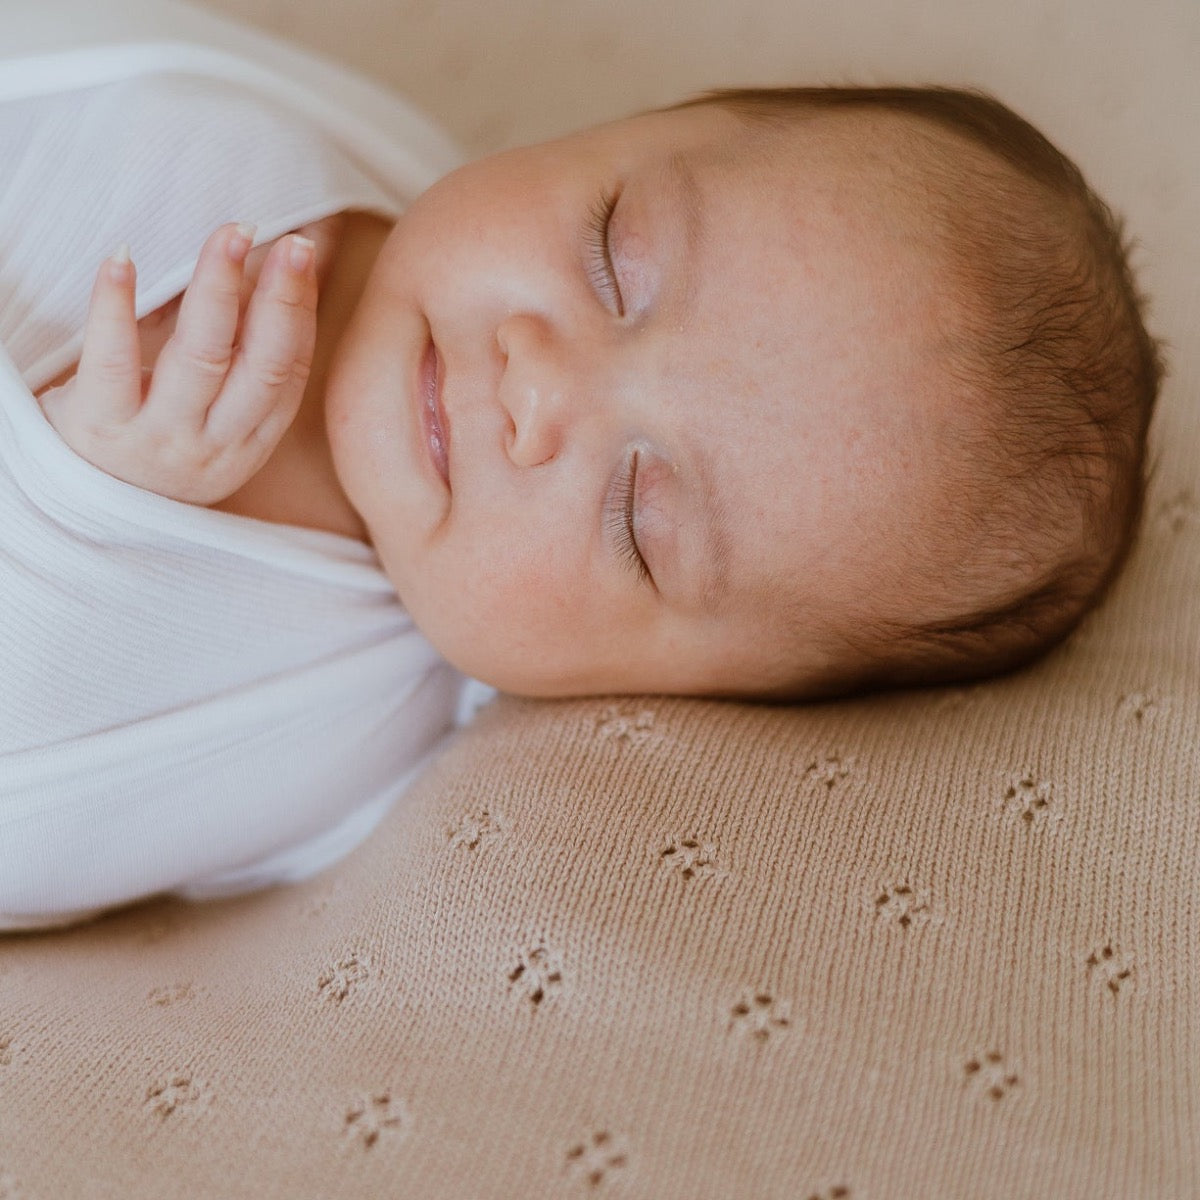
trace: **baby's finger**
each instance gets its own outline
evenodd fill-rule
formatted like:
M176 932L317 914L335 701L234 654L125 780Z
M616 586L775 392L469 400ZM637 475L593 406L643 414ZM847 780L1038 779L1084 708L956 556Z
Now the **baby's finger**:
M204 426L208 409L220 393L233 361L233 343L240 316L242 265L253 239L254 226L230 224L221 227L207 239L199 255L194 276L183 296L173 335L160 351L149 399L155 423L197 430Z
M128 246L124 244L99 268L91 296L80 359L75 378L74 394L88 397L90 419L97 423L124 423L136 415L141 406L143 394L140 345L135 308L135 269L130 259Z
M286 412L289 424L301 401L315 351L317 293L312 240L293 234L281 240L272 250L246 314L244 333L225 388L208 413L206 432L216 443L244 442L273 410Z

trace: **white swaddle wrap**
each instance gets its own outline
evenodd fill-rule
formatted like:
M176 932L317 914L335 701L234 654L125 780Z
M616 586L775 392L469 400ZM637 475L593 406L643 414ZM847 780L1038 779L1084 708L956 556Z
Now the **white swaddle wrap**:
M290 74L208 45L142 43L0 59L0 493L0 928L58 924L162 890L193 897L227 894L309 876L349 852L381 820L414 769L452 725L462 681L412 625L370 547L336 534L268 523L181 503L123 484L74 455L45 420L32 394L78 358L90 288L100 261L122 240L131 244L138 267L137 316L151 312L187 286L203 239L225 220L256 221L260 243L332 212L359 207L390 218L457 159L451 147L409 107L388 93L359 90L345 109L296 83L305 57L289 50Z

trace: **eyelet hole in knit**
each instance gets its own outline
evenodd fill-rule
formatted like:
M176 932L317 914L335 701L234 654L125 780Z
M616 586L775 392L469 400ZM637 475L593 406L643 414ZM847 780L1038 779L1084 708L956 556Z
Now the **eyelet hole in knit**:
M562 974L560 966L544 943L540 943L520 953L516 965L508 971L509 986L524 996L535 1010L544 1002L558 993L562 986Z
M1150 693L1138 692L1133 692L1122 696L1119 705L1119 710L1126 719L1137 724L1147 723L1159 713L1165 706L1160 698Z
M622 1170L627 1165L628 1155L622 1139L616 1138L607 1131L603 1130L592 1134L589 1139L571 1146L566 1153L568 1171L577 1178L581 1178L591 1187L598 1187L609 1174Z
M885 887L874 901L874 907L877 915L880 919L893 922L906 930L912 926L927 924L932 919L928 897L923 893L919 893L906 883L889 887Z
M189 1072L178 1072L150 1086L146 1091L143 1108L164 1120L181 1110L193 1109L202 1105L206 1097L205 1089L195 1081Z
M1156 522L1178 535L1188 524L1200 521L1200 506L1191 488L1183 488L1158 504L1156 512Z
M1099 978L1110 993L1115 996L1119 994L1122 984L1132 976L1132 963L1127 956L1119 955L1110 944L1106 944L1099 952L1093 952L1086 961L1089 973Z
M502 818L488 807L484 807L464 816L456 827L447 829L447 836L451 847L464 847L471 851L477 851L484 843L502 836L504 825Z
M1007 776L1007 785L1004 789L1000 802L1005 812L1025 825L1040 824L1052 816L1051 803L1052 786L1049 782L1040 778L1034 773L1029 771ZM1060 814L1053 814L1054 819L1060 819Z
M606 705L595 716L595 731L598 737L620 748L630 748L643 746L656 738L654 728L656 715L654 710L626 702Z
M760 991L752 994L746 993L730 1010L731 1017L727 1031L751 1037L758 1043L766 1042L772 1034L790 1027L789 1005L784 1001L778 1001L768 992Z
M715 849L710 843L701 841L694 837L672 838L666 847L660 851L660 860L667 869L677 872L683 880L712 875L717 872L715 860Z
M996 1050L990 1050L982 1058L973 1058L964 1065L968 1084L983 1091L993 1100L1000 1100L1007 1091L1019 1082L1017 1074L1004 1070L1002 1056Z
M407 1107L399 1097L393 1098L390 1090L384 1089L360 1098L344 1112L342 1134L348 1145L361 1144L363 1151L372 1149L386 1132L389 1137L406 1134L409 1121Z
M161 1007L168 1007L174 1004L188 1001L192 998L193 990L193 984L189 981L154 988L147 995L147 1000L150 1004Z
M832 790L837 783L849 775L855 763L855 756L828 755L810 760L805 771L805 780L818 782L828 790Z
M340 1005L350 994L353 989L371 976L371 963L367 957L351 953L341 958L318 977L317 986L318 993L330 1002Z

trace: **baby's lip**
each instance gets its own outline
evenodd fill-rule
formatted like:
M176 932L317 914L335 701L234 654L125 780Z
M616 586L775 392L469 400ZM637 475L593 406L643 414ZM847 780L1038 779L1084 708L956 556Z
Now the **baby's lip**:
M420 362L418 394L420 408L422 443L436 471L446 486L450 490L449 448L450 440L450 428L441 399L444 365L431 337Z

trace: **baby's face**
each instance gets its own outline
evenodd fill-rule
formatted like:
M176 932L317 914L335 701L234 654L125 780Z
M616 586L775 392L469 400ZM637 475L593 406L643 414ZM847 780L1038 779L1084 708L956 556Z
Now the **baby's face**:
M505 690L532 695L637 692L735 694L762 690L827 665L827 633L836 621L887 594L895 603L913 531L934 521L937 453L952 410L933 365L944 306L928 254L894 215L871 118L819 117L792 134L752 130L719 107L705 106L640 116L470 164L439 181L404 213L385 243L331 368L326 423L339 476L406 608L435 646L461 670ZM425 409L435 380L448 480L441 474ZM782 661L782 638L799 624L808 636Z

